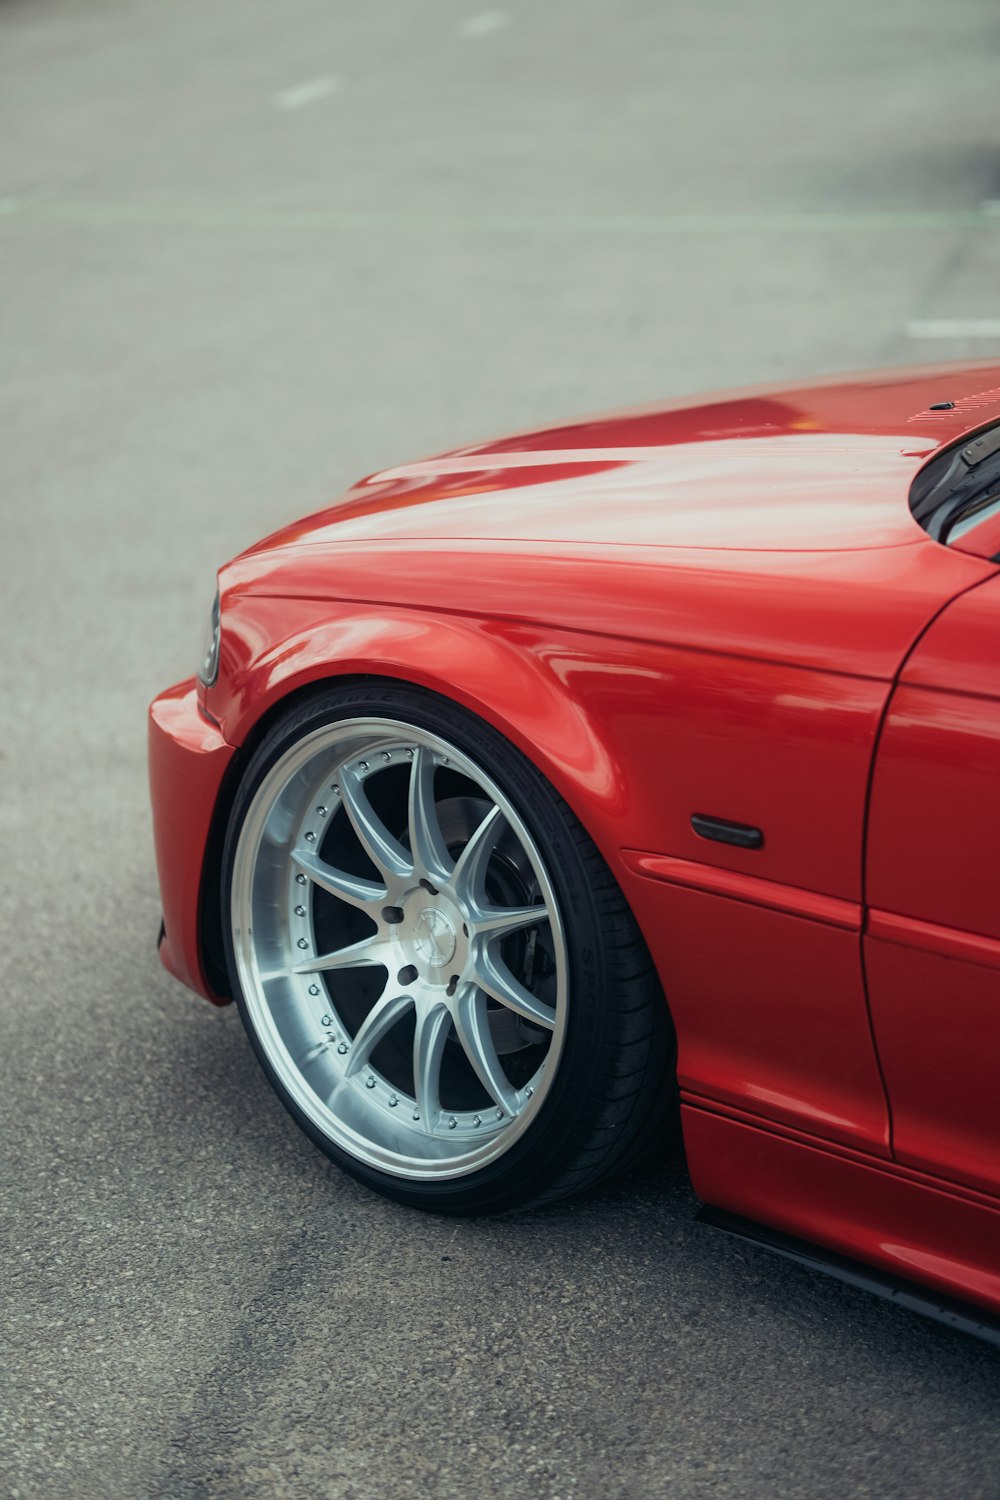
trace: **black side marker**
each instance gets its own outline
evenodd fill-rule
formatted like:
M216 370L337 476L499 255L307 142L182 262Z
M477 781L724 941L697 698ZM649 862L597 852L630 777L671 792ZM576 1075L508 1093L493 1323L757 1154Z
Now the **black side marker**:
M694 814L691 818L691 824L694 831L699 837L748 849L759 849L763 847L764 837L762 830L752 826L727 821L702 814Z

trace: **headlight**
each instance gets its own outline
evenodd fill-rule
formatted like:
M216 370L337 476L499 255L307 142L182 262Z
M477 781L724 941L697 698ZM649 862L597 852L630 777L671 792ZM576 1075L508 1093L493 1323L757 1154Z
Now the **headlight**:
M204 686L211 686L215 681L218 673L220 649L220 597L217 589L213 602L203 641L202 659L197 674Z

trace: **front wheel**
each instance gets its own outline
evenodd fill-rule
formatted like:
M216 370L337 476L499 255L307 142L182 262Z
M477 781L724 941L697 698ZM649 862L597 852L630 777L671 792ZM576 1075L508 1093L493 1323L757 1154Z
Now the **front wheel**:
M498 1212L591 1186L631 1158L667 1116L672 1100L671 1036L666 1007L644 944L607 867L568 807L527 760L491 728L445 700L417 689L386 686L326 688L290 709L257 746L236 797L223 855L223 926L234 995L257 1055L284 1104L317 1145L354 1176L399 1201L448 1212Z

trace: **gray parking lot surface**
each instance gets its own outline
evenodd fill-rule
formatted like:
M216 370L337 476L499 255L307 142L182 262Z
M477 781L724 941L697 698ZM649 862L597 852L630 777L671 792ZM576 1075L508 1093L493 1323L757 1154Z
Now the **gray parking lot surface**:
M993 0L841 0L841 4L563 0L480 9L481 0L283 0L4 0L0 7L0 317L3 653L0 657L3 1279L0 1493L14 1500L61 1497L572 1497L1000 1496L1000 1365L995 1351L699 1228L682 1168L667 1162L589 1199L503 1221L445 1222L379 1201L336 1171L300 1137L258 1073L235 1015L192 998L160 970L153 946L160 917L144 784L144 709L151 694L193 669L216 564L266 530L322 504L363 471L509 428L708 387L879 364L1000 355L1000 167L996 106L1000 19Z

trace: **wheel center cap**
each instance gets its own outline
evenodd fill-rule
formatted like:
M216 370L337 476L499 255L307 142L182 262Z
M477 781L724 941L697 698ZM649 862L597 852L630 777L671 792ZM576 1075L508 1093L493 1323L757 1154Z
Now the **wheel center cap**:
M414 943L420 957L431 967L439 968L450 962L456 952L457 936L455 927L446 914L434 907L427 907L419 913L415 923Z

